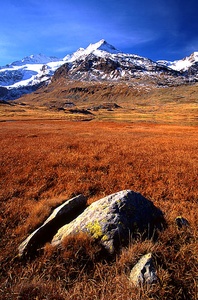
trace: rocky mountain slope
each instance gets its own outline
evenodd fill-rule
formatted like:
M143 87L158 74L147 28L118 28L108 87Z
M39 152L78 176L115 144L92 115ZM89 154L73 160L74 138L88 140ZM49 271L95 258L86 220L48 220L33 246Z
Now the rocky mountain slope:
M61 60L55 57L47 57L43 55L32 55L21 60L0 68L0 99L5 100L9 100L16 99L23 95L36 91L39 87L48 85L51 81L56 82L62 78L70 81L107 82L115 83L119 82L131 83L136 85L151 86L171 86L180 85L192 81L196 81L198 72L198 57L197 52L182 61L171 62L163 61L155 62L147 58L132 54L126 54L118 50L113 46L108 44L104 39L94 44L90 44L86 49L81 48L72 54L66 56Z
M55 72L54 79L56 79L63 76L71 80L100 81L128 81L134 78L150 77L151 78L159 78L163 75L172 78L173 81L176 76L179 81L183 77L181 73L177 71L171 69L166 66L157 63L147 58L142 57L137 55L130 54L126 54L121 52L103 40L95 44L91 45L85 50L80 49L70 58Z

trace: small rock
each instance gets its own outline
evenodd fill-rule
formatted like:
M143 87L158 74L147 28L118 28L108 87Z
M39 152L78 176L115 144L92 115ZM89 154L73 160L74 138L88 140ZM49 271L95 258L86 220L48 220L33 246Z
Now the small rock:
M186 227L190 225L187 219L186 219L181 216L177 216L175 220L178 228L181 229L182 227Z
M152 253L147 253L149 254L144 255L139 261L133 268L131 271L130 276L130 280L135 286L146 284L151 284L156 283L158 279L156 273L156 271L153 264Z

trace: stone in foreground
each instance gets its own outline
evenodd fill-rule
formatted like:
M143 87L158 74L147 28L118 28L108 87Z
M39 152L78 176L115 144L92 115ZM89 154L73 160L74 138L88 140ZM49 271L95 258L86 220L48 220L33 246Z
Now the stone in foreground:
M157 278L156 271L153 264L152 255L153 254L149 253L145 255L144 255L139 261L133 268L131 271L130 276L130 280L133 284L137 286L140 285L140 286L146 284L152 284L157 282Z
M95 202L85 209L83 213L70 223L59 229L59 230L52 240L52 245L58 245L62 243L63 239L69 235L74 235L82 232L86 233L96 240L111 254L112 254L119 249L121 245L126 245L130 239L140 234L144 235L146 238L151 237L155 233L156 229L162 229L164 221L163 214L161 210L155 207L153 203L145 198L140 194L130 190L124 190L106 197Z
M181 228L190 226L190 225L187 219L183 218L182 216L178 216L177 218L176 216L175 222L176 220L176 224L178 228L178 229L182 229Z
M81 194L69 200L68 200L61 205L56 208L44 223L23 241L19 247L19 257L26 256L31 256L35 254L37 250L43 246L46 242L50 242L51 240L58 230L60 228L64 225L72 221L77 216L85 209L87 200L84 196Z

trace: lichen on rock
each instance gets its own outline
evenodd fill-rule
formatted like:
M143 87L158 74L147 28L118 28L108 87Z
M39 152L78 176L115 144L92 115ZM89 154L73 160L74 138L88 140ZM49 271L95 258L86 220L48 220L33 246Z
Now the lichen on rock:
M98 239L102 237L103 239L103 234L101 226L99 222L98 221L97 219L96 221L92 223L93 222L88 223L86 227L88 231L92 236L94 239Z

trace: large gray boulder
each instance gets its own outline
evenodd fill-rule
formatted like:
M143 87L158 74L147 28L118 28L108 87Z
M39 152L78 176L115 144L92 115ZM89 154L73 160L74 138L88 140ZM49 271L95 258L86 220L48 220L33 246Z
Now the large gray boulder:
M19 249L19 257L30 256L34 256L37 251L40 248L48 241L49 243L58 230L60 228L64 225L70 222L78 216L85 209L87 200L84 196L80 194L80 195L68 200L61 205L56 208L43 224L30 235L20 244Z
M144 255L133 268L131 271L130 276L130 280L133 284L137 286L140 285L140 286L146 284L152 284L157 282L158 278L157 279L157 274L154 266L152 257L152 253L147 253L149 254Z
M129 240L137 235L142 234L147 238L152 236L156 229L162 229L164 221L163 214L161 210L155 207L153 203L145 198L140 194L130 190L124 190L106 197L93 203L80 215L73 221L59 229L52 241L52 245L59 245L67 235L74 235L81 232L85 232L99 242L108 252L112 254L119 249L122 244L126 244Z

